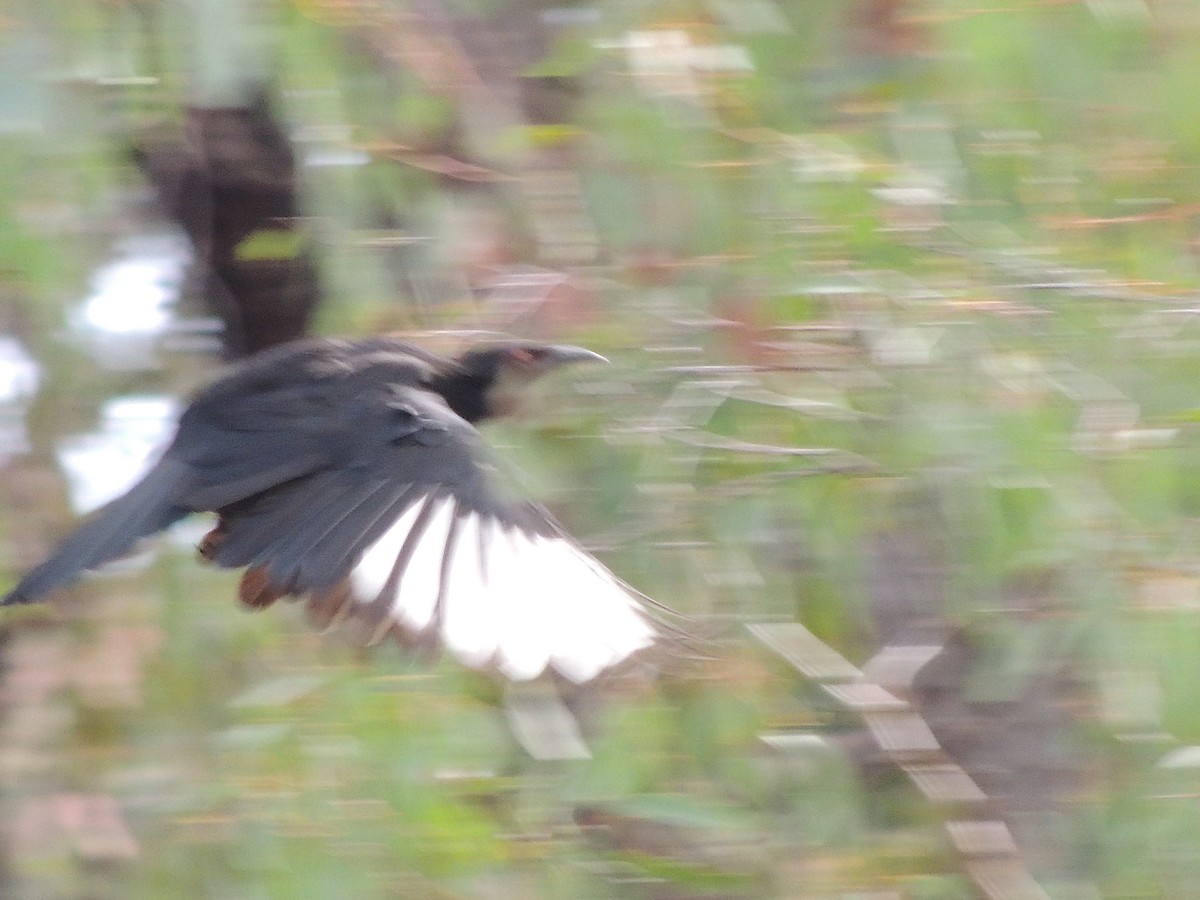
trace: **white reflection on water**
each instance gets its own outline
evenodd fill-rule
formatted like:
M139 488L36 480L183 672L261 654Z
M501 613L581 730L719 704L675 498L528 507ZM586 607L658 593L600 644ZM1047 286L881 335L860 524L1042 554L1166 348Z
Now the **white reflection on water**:
M40 381L40 367L28 353L20 341L10 335L0 335L0 403L8 404L28 401L36 394Z
M29 438L26 425L26 415L30 401L36 395L40 382L40 367L28 353L20 341L10 335L0 335L0 463L29 450Z
M72 331L101 365L116 369L152 368L156 365L155 354L160 339L172 326L174 304L180 297L191 253L187 238L181 232L166 231L158 233L131 235L115 247L115 258L98 268L93 275L88 298L70 315L69 322Z

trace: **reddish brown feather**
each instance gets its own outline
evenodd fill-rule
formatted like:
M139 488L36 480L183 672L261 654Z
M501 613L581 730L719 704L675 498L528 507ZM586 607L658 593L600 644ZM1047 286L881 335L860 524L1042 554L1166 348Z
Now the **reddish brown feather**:
M287 594L287 590L272 583L267 569L260 567L253 567L246 570L239 585L238 598L243 605L250 609L258 610L268 607L281 597Z
M202 560L209 561L214 559L226 537L227 529L224 519L219 519L217 525L201 539L197 547L197 553Z

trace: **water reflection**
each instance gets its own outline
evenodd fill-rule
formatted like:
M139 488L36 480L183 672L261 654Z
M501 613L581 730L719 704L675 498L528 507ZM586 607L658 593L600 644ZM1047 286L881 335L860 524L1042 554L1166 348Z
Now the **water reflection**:
M26 415L29 404L37 392L40 382L40 367L28 353L20 341L10 335L0 335L0 464L29 450L29 438L26 425Z
M41 369L25 349L24 344L10 335L0 335L0 465L29 450L29 431L25 424L25 415L41 381Z
M40 375L39 366L28 353L21 342L15 338L7 335L0 335L0 402L5 404L26 401L33 397L39 385Z
M132 235L119 242L115 248L114 258L97 269L92 278L89 296L69 317L70 330L100 365L112 369L145 369L157 367L156 353L164 336L174 329L174 308L182 293L186 274L192 255L186 236L176 230Z

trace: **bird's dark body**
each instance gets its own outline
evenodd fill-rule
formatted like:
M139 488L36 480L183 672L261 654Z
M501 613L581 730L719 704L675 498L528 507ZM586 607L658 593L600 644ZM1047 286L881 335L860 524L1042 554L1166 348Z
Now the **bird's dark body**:
M394 546L396 560L379 597L359 605L399 608L398 583L443 497L453 512L444 530L436 604L441 609L457 535L464 521L494 523L487 535L518 532L534 546L542 538L567 540L537 505L508 499L495 483L475 424L493 415L492 392L501 380L529 380L556 365L582 358L583 350L506 343L471 351L455 360L444 359L396 339L372 338L363 340L311 340L272 349L244 363L196 395L180 419L177 434L156 465L134 488L83 523L45 563L31 571L4 600L5 604L33 601L69 583L81 572L127 552L136 541L195 511L216 511L220 522L201 547L202 554L221 567L249 567L240 596L250 605L264 605L287 593L321 599L336 594L364 554L402 517L420 505L406 535ZM485 528L479 526L478 567L486 583Z

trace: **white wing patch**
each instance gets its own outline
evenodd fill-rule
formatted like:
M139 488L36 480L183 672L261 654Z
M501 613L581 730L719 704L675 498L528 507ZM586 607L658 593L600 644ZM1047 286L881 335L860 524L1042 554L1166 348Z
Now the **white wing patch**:
M493 663L508 677L517 681L533 679L550 667L576 683L584 682L654 642L656 632L629 591L595 560L564 538L531 534L502 525L498 519L462 509L454 498L426 496L407 508L387 531L366 550L349 577L354 598L360 604L386 603L390 618L413 632L436 626L442 641L464 665L477 668ZM402 571L394 572L415 524L425 516L424 532L415 537Z
M395 580L395 598L391 603L392 615L405 626L415 631L423 630L431 624L435 611L441 578L442 562L452 521L452 500L448 497L432 500L433 510L426 529L416 542L412 554L403 570Z

